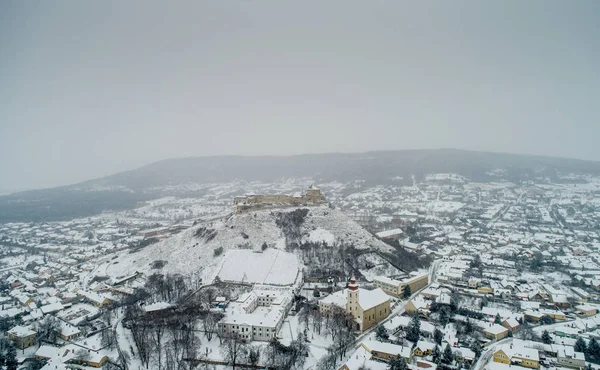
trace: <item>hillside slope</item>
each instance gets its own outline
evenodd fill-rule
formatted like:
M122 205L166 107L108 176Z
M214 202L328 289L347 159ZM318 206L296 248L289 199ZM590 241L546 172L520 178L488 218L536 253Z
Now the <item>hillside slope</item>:
M130 275L136 271L147 273L156 272L187 275L200 273L204 281L213 280L228 250L249 249L260 252L264 247L295 252L303 262L311 261L309 268L322 267L317 255L319 251L330 253L332 258L338 258L340 249L350 247L359 250L372 249L382 251L392 251L391 247L377 239L341 212L324 206L319 207L274 209L249 212L241 214L234 214L228 218L201 225L197 225L181 233L133 253L123 252L117 259L98 269L98 274L105 274L114 278ZM306 214L299 223L291 227L282 226L282 220L291 219L291 214ZM152 269L152 263L159 260L166 261L166 265L160 270ZM308 249L316 249L309 255L305 253Z

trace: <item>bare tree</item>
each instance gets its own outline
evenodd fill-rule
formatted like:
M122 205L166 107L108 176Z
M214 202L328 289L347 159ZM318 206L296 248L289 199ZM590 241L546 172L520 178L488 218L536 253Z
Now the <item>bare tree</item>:
M126 352L119 351L119 354L118 361L123 369L128 369L128 367L131 361L130 355Z
M52 343L56 342L58 335L59 330L60 332L60 325L58 319L48 314L43 320L39 322L37 330L37 335L38 339L48 341Z
M150 337L150 332L148 324L144 320L139 318L135 313L129 312L126 314L127 322L131 331L134 342L137 348L137 353L143 365L147 368L151 354L153 350L153 342ZM127 311L139 311L139 308L129 307Z
M317 369L320 370L335 370L337 369L336 364L336 357L337 359L336 353L332 350L330 349L326 355L321 358L317 364Z
M101 345L104 347L111 349L115 349L116 345L116 339L113 331L111 328L107 328L101 331Z
M216 331L218 322L220 321L223 316L221 313L216 313L211 311L207 311L206 315L204 318L203 322L203 326L205 331L206 337L209 341L213 339L212 338Z
M155 352L157 356L158 364L158 368L161 369L162 351L162 347L163 337L165 330L166 325L163 319L160 317L152 321L151 326L150 334L156 350Z
M225 337L221 349L222 354L228 362L232 367L232 369L236 369L237 361L243 357L246 352L246 347L245 343L241 340L237 334L231 334Z
M316 331L320 336L323 322L323 314L317 310L315 310L312 315L313 327L313 331Z
M258 347L254 346L249 346L247 354L247 363L254 367L257 365L260 359L260 350Z

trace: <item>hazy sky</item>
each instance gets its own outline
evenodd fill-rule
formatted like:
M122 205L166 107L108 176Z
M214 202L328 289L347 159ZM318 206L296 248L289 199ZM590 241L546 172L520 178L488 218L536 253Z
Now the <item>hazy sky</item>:
M0 189L22 189L72 183L172 157L223 154L293 154L297 153L445 147L551 155L600 160L600 1L426 1L214 1L7 1L0 2Z

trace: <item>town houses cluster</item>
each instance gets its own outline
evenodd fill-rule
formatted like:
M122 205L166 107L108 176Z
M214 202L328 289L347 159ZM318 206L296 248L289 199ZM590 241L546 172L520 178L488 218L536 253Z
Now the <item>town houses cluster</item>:
M152 342L147 364L143 362L135 319L165 322L174 315L192 315L178 330L192 329L194 351L188 352L197 365L207 366L280 366L280 360L297 352L304 369L455 369L494 370L599 368L600 359L600 177L567 175L559 181L533 177L527 182L512 183L498 170L495 181L480 183L455 174L431 174L419 179L392 179L383 185L371 185L368 181L334 182L307 187L314 179L284 180L272 183L236 182L198 185L198 198L160 198L132 210L67 221L0 224L0 318L5 328L2 339L16 349L14 355L23 368L31 363L45 370L118 366L165 369L168 361L175 361L168 344L176 331L166 331L161 347ZM208 251L213 262L200 266L195 259L179 263L200 271L197 275L179 273L168 259L154 261L146 270L110 275L131 255L204 224L203 240L211 239L211 222L226 222L234 216L257 218L256 212L275 212L306 207L321 213L341 211L363 227L389 250L356 244L339 250L339 258L358 262L346 269L335 266L314 267L303 263L301 257L334 251L323 241L331 236L316 224L303 238L313 249L292 248L281 239L265 242L264 248L250 249L242 232L231 249ZM231 350L241 347L234 360ZM185 248L200 248L195 242Z

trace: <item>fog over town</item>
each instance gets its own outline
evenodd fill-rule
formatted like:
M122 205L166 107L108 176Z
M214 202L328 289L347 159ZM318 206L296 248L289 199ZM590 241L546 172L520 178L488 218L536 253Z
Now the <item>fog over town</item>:
M88 2L62 0L53 2L2 2L0 8L0 370L102 369L109 370L275 369L338 370L600 370L600 174L599 123L600 3L595 1L391 2L158 1Z

